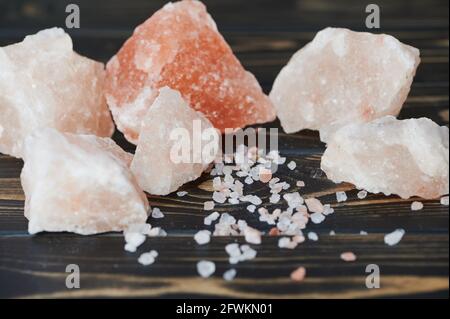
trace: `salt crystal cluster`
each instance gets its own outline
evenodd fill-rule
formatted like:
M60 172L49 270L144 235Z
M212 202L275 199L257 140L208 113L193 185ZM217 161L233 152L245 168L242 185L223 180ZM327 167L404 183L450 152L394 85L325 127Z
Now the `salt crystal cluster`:
M227 128L238 128L253 124L275 120L275 111L270 100L263 92L255 77L244 69L224 39L218 31L215 23L202 3L198 1L186 0L168 4L137 28L118 53L107 65L107 82L106 97L119 130L123 132L129 141L136 144L138 140L140 129L140 122L158 94L158 89L165 86L178 90L193 108L205 114L215 127L223 131Z
M142 131L131 167L141 187L150 194L159 195L166 195L175 191L184 184L198 178L214 159L219 149L219 135L208 120L200 113L191 109L178 92L166 87L161 89L158 97L142 120Z
M345 29L327 28L317 34L313 41L294 55L291 60L278 76L274 84L270 97L274 104L283 127L287 133L292 133L305 129L320 130L322 141L327 141L337 129L350 123L367 122L386 115L398 115L407 96L417 68L420 62L418 49L403 44L391 36L355 32Z
M396 194L403 198L418 196L428 199L433 199L449 193L449 128L441 127L427 118L403 120L398 120L390 116L368 123L360 123L347 126L339 130L329 142L328 147L323 156L321 165L323 170L331 180L337 183L342 182L350 182L360 189L364 189L372 193Z
M64 231L87 235L112 231L120 231L127 230L131 225L145 224L149 207L146 196L140 189L129 167L131 160L131 155L123 151L110 138L102 138L91 135L78 135L67 133L61 133L53 129L46 129L28 136L24 144L24 160L25 164L21 176L21 181L26 196L25 207L25 215L29 221L28 231L33 234L43 231L56 232ZM136 242L141 240L138 238L130 241Z
M71 39L62 29L52 28L26 37L23 42L0 48L0 152L17 157L23 157L23 143L26 136L34 131L49 127L65 132L81 134L91 134L109 138L115 129L104 96L104 81L105 73L103 64L81 56L73 52L73 47Z

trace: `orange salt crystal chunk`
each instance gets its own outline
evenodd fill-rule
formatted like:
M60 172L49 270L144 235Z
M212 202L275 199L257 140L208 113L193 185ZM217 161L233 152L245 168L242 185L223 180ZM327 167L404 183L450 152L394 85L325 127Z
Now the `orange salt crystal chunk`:
M273 176L271 171L267 169L261 169L259 175L260 177L260 181L263 183L268 183L272 180L272 176Z
M107 78L106 97L118 127L129 141L136 144L140 132L141 120L156 97L159 88L167 86L180 92L192 108L203 113L212 123L217 128L224 132L226 128L241 128L249 125L268 122L276 118L272 103L264 93L255 77L244 69L218 30L216 24L206 10L205 5L198 1L185 0L174 3L169 3L138 27L116 55L107 64Z
M291 273L291 280L298 282L300 282L304 280L306 276L306 269L303 267L299 267L299 268L295 270L295 271Z
M271 228L269 232L269 236L278 236L280 233L278 229L279 228L274 227L272 228Z

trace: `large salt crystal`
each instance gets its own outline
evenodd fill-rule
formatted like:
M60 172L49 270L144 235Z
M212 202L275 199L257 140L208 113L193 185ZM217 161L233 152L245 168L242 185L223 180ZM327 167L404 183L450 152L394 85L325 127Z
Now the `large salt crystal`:
M182 97L179 92L166 87L161 89L159 95L142 120L142 129L135 155L132 162L131 167L141 187L150 194L159 195L166 195L175 191L184 184L197 179L215 158L219 150L220 136L209 121L200 113L189 107Z
M118 53L107 65L107 100L119 130L123 132L129 141L136 144L139 136L141 120L158 94L158 89L167 86L180 91L191 107L205 114L215 127L222 131L226 128L238 128L252 124L268 122L275 119L275 111L270 100L263 92L255 77L244 69L224 39L218 31L215 23L202 3L198 1L187 0L168 4L137 28Z
M441 127L427 118L403 120L398 120L390 116L368 123L350 125L341 129L332 137L322 159L322 168L330 179L337 183L342 182L349 182L372 193L396 194L404 198L418 196L429 199L437 198L449 193L449 128Z
M345 29L328 28L319 32L313 41L295 54L291 60L278 76L274 84L270 97L274 104L283 127L287 133L292 133L305 129L320 130L322 141L327 141L336 130L347 124L365 122L388 115L398 115L407 96L417 68L420 62L420 52L415 48L403 44L391 36L355 32Z
M71 38L61 29L53 28L26 37L23 42L0 48L0 152L17 157L22 157L23 142L27 135L38 129L49 127L54 128L60 131L81 134L92 134L104 137L110 137L115 129L104 96L104 81L105 73L103 64L78 55L73 51Z
M25 215L29 221L28 230L32 234L44 231L57 232L64 231L87 235L112 231L121 231L126 230L133 225L146 223L149 206L145 195L138 185L129 168L131 160L131 155L123 151L110 138L102 138L91 135L78 135L66 133L61 133L53 129L46 129L42 131L33 133L24 141L24 159L25 163L21 176L22 185L26 196L25 207Z

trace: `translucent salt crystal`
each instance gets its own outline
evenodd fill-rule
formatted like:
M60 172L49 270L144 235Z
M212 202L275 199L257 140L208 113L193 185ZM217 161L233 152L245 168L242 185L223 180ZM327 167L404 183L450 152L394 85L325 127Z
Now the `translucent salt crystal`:
M368 192L363 190L361 191L359 191L357 195L358 198L361 199L361 200L366 198L368 194Z
M258 206L262 204L263 203L261 199L262 198L257 197L259 196L253 195L255 196L250 196L250 200L249 198L250 203L256 206Z
M394 246L398 244L402 239L405 234L405 230L401 229L398 229L393 232L386 235L385 234L384 241L385 243L390 246Z
M152 264L155 262L157 255L158 257L158 252L154 250L151 251L146 253L141 254L138 260L139 263L145 266L147 266Z
M305 187L306 186L304 181L297 181L296 186L299 187Z
M336 130L348 124L369 122L386 115L398 115L407 97L417 68L420 62L420 53L418 49L403 44L392 36L355 32L346 29L328 28L319 32L312 42L296 53L275 80L270 97L275 106L283 128L289 134L305 129L320 130L321 140L327 142Z
M177 192L177 196L180 197L184 197L189 194L187 193L189 192L183 191L179 191L181 192Z
M223 193L219 192L214 192L213 195L213 200L218 203L221 203L222 204L226 202L227 198Z
M317 234L318 233L313 232L309 232L307 236L309 240L314 241L318 241L319 239L319 238Z
M191 109L178 92L166 87L160 90L159 94L150 109L140 119L142 133L139 138L135 154L131 167L141 187L150 194L159 195L167 195L177 190L183 185L198 178L207 169L219 150L219 135L210 122L201 114ZM195 141L201 141L200 145L195 146L191 139Z
M272 174L271 170L269 170L264 168L260 170L259 175L259 180L263 183L269 183L272 178Z
M337 233L333 230L331 230L329 234L331 236L335 236L336 234Z
M287 237L283 237L279 239L278 243L278 247L282 249L295 249L298 245L298 243L291 241L291 239Z
M324 211L325 210L323 205L320 200L319 200L316 198L309 198L305 200L305 204L307 205L309 211L313 213L318 213L322 214Z
M197 232L194 237L195 241L200 245L204 245L210 242L211 232L207 230L202 230L198 232Z
M209 278L211 276L215 273L216 269L215 263L210 261L201 261L197 263L197 270L201 277L205 278Z
M269 198L270 203L274 204L278 203L281 199L281 196L278 194L273 194L270 198L270 200Z
M441 205L448 206L449 206L449 196L445 196L443 197L442 197L440 201Z
M140 120L151 106L156 91L161 87L168 86L181 92L183 96L196 110L201 112L223 133L227 127L231 129L245 127L252 124L268 122L275 120L275 112L271 102L263 92L255 77L244 69L221 34L217 31L217 26L200 1L180 1L164 7L137 28L119 51L109 62L106 69L107 74L106 97L118 128L130 142L136 143L140 132Z
M250 213L254 213L256 210L256 206L254 205L249 205L247 208L247 209Z
M213 189L216 191L221 191L222 189L222 181L220 177L215 177L213 180Z
M245 227L244 232L245 239L248 243L257 245L261 244L261 232L251 227Z
M225 248L225 249L227 253L230 257L235 257L240 255L241 253L239 246L239 244L235 243L231 243L233 244L228 244Z
M325 220L325 216L321 213L312 213L310 217L311 221L315 224L319 224L323 222Z
M331 205L327 204L325 206L324 204L324 208L323 215L327 216L333 214L335 212L333 208L332 209Z
M424 204L422 202L414 201L411 205L411 210L414 211L418 211L423 209L424 208Z
M212 201L208 201L204 203L204 210L206 211L210 211L214 209L215 207L215 203Z
M114 125L107 105L103 95L105 73L103 64L81 56L74 51L71 37L58 27L41 31L34 35L27 36L22 42L0 48L0 96L4 97L0 103L0 153L22 158L24 140L30 134L45 128L53 128L62 132L81 134L90 134L108 138L114 133Z
M125 250L131 252L135 252L139 246L140 246L145 242L146 238L144 234L136 232L132 232L124 231L124 236L126 244L125 246Z
M255 182L254 181L250 176L248 177L244 180L245 184L250 185L251 185Z
M146 196L139 187L134 176L129 169L131 155L125 152L110 139L89 135L78 135L67 133L61 133L53 129L48 128L32 134L24 142L24 160L25 164L21 174L21 181L25 194L25 215L29 221L28 229L31 235L42 231L55 232L72 232L85 235L107 232L128 230L131 226L146 223L149 206Z
M446 126L441 127L427 118L398 120L393 117L385 117L372 122L363 124L351 124L339 130L330 140L323 156L321 166L327 177L337 183L346 182L354 184L357 188L366 190L371 193L383 193L387 195L395 194L405 199L416 196L428 199L434 199L449 193L449 130Z
M342 253L340 257L343 261L350 262L356 261L357 257L356 256L353 252L345 252L343 253Z
M296 193L292 193L286 194L282 197L287 201L289 207L295 208L303 204L304 202L304 200L298 192L294 192Z
M160 219L165 217L165 216L162 211L158 208L153 208L152 212L151 217L155 219Z
M291 280L295 281L296 282L300 282L304 280L306 276L306 269L303 267L299 267L299 268L292 272L290 276Z
M346 193L342 191L338 192L336 192L336 198L338 203L345 202L349 199L348 198Z
M237 274L237 271L235 269L231 269L227 271L223 274L223 279L226 281L230 281L234 280Z
M204 224L206 225L210 225L220 217L220 214L218 212L214 212L212 213L206 217L204 219Z
M287 166L291 171L295 170L297 166L296 162L292 161L290 162L289 162Z

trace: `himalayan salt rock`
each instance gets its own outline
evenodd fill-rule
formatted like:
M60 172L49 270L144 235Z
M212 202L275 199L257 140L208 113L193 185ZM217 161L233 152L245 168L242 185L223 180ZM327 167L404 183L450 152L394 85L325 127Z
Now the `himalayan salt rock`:
M238 128L253 124L268 122L275 119L275 111L272 104L253 75L245 71L227 43L218 31L215 23L202 3L198 1L187 0L174 3L169 3L136 29L133 35L124 45L119 52L107 65L107 99L118 128L130 142L136 144L139 136L141 120L158 94L158 89L167 86L179 91L192 108L201 112L212 122L215 127L223 131L227 128Z
M284 130L289 134L305 129L320 130L321 139L326 142L337 129L347 124L365 122L388 115L398 115L407 96L417 68L420 62L419 50L403 44L391 36L355 32L345 29L327 28L317 34L313 41L294 55L290 62L280 73L275 82L270 97L274 104Z
M449 128L441 127L427 118L403 120L396 120L393 116L388 116L369 123L360 123L347 126L339 130L331 139L322 159L322 168L329 178L338 183L343 181L352 183L360 189L364 189L372 193L396 194L405 199L414 196L432 199L449 193Z
M62 29L52 28L26 37L23 42L0 48L0 152L17 157L22 157L22 147L25 137L35 130L46 127L54 128L60 131L81 134L92 134L104 137L110 137L114 130L114 125L103 94L105 73L103 64L78 55L73 50L71 38Z
M214 160L219 149L219 135L210 122L200 113L193 110L184 100L179 92L166 87L161 89L159 95L142 120L142 128L137 148L131 167L141 187L150 194L159 195L166 195L175 191L184 184L194 180L201 176L202 172L208 168L210 163Z
M24 159L25 163L21 176L21 181L26 196L25 207L25 216L29 219L28 231L33 234L43 231L57 232L64 231L87 235L112 231L121 231L126 230L133 225L146 223L149 206L146 196L139 187L129 168L132 156L121 149L109 138L102 138L91 135L78 135L67 133L62 133L49 128L29 135L24 142Z

